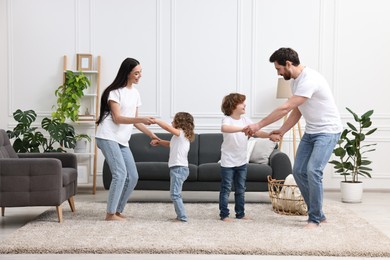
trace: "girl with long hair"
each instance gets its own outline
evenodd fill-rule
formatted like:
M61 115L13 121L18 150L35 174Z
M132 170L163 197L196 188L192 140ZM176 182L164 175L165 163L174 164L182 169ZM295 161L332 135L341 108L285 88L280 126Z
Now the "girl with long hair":
M177 216L174 221L188 222L186 221L188 220L184 206L181 194L184 181L188 178L189 174L188 159L188 154L190 147L190 143L195 139L194 128L194 120L192 115L186 112L177 112L171 125L159 119L155 119L156 124L165 130L173 134L173 135L170 141L166 140L159 140L155 139L151 141L151 145L156 146L160 145L170 148L168 166L170 169L170 197L174 205L174 208Z

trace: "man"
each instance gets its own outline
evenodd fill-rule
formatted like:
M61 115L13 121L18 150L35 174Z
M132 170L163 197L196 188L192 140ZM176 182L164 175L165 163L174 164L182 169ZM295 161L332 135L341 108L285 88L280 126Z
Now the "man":
M286 80L293 79L291 87L293 95L283 104L277 108L266 117L254 124L248 125L243 131L250 136L260 129L280 119L286 115L291 111L290 115L280 129L272 132L282 136L299 121L302 115L305 119L306 123L305 132L299 145L294 163L293 172L294 177L305 201L308 207L308 222L305 228L314 228L318 227L320 223L326 223L326 218L322 210L323 196L323 187L322 183L323 175L323 171L339 138L342 128L340 116L328 84L324 77L316 71L300 64L300 62L297 52L290 48L280 48L270 56L269 61L274 64L278 74Z

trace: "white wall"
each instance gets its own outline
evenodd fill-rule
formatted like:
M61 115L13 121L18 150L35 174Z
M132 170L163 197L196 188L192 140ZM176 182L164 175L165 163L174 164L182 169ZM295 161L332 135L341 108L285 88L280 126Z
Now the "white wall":
M91 53L102 57L101 89L112 81L123 59L127 57L134 57L141 61L143 68L143 78L138 86L143 100L141 115L150 115L170 120L176 111L189 111L195 116L197 132L219 132L221 118L220 105L223 96L236 90L247 95L247 115L256 121L265 116L284 101L275 99L277 77L274 67L268 60L273 51L282 46L292 47L298 51L302 63L322 72L330 83L343 120L348 122L351 118L345 109L346 105L358 113L374 108L373 121L380 130L368 140L378 143L377 151L369 156L374 162L373 178L364 180L366 189L388 189L390 173L386 164L387 152L390 147L390 106L384 93L389 87L387 82L390 39L390 2L386 0L273 0L114 0L110 1L98 0L0 0L0 112L0 128L12 129L15 124L11 113L17 109L34 109L41 116L49 115L55 102L54 91L62 82L62 56L68 54L70 66L75 67L75 53ZM324 179L326 189L338 188L340 177L334 174L329 164ZM286 136L283 150L293 158L291 136ZM280 126L281 120L263 130L268 131ZM102 157L99 161L99 173L101 169Z

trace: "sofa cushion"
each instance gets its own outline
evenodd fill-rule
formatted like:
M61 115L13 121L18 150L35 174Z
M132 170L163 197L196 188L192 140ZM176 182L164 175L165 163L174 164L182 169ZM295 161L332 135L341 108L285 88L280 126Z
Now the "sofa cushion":
M221 181L221 168L220 164L216 163L206 163L198 166L198 181L202 182L213 181ZM263 182L267 182L267 176L272 174L272 168L267 164L248 163L248 167L247 176L247 181Z
M168 162L169 156L169 148L160 146L155 147L150 145L150 138L146 135L142 133L136 133L131 136L129 143L129 146L132 153L136 162ZM198 136L199 135L195 134L195 140L190 143L190 150L188 154L188 160L190 164L198 165ZM164 140L170 140L173 134L167 133L155 133L158 137Z
M198 181L202 182L213 181L220 181L221 179L220 173L221 171L221 167L219 163L205 163L198 166Z
M250 182L254 182L252 181L259 182L267 182L267 176L270 175L272 176L272 168L267 164L260 164L254 163L250 163L248 164L247 177L247 181Z
M199 160L199 165L201 165L207 163L216 163L220 160L221 154L221 146L223 139L223 135L219 133L207 133L203 134L199 134L199 152L198 156Z
M139 179L142 180L164 180L168 181L170 180L170 176L169 172L170 172L167 162L137 162L136 167L137 165L137 170L139 175ZM194 164L189 164L189 168L190 172L188 177L187 180L190 181L196 181L197 179L197 168Z
M146 134L137 133L132 135L129 141L129 146L132 153L136 162L167 162L169 157L169 149L165 147L159 146L155 147L150 145L150 139ZM159 138L166 140L170 140L171 134L158 134Z
M62 185L65 186L66 186L72 183L77 181L77 169L68 167L65 167L61 169L62 177L62 181L63 181Z
M269 159L270 155L275 148L276 145L275 142L268 140L270 139L258 138L255 143L249 159L249 162L254 163L264 164L268 164Z

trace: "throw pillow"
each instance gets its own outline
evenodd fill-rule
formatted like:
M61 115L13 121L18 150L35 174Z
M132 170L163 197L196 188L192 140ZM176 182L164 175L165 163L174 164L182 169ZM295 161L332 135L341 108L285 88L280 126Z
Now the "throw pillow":
M254 163L267 164L269 159L270 154L271 154L275 147L275 142L272 141L268 139L262 138L257 138L250 156L249 162Z
M257 141L257 139L255 138L250 137L252 138L248 139L247 148L247 162L249 163L252 152Z

